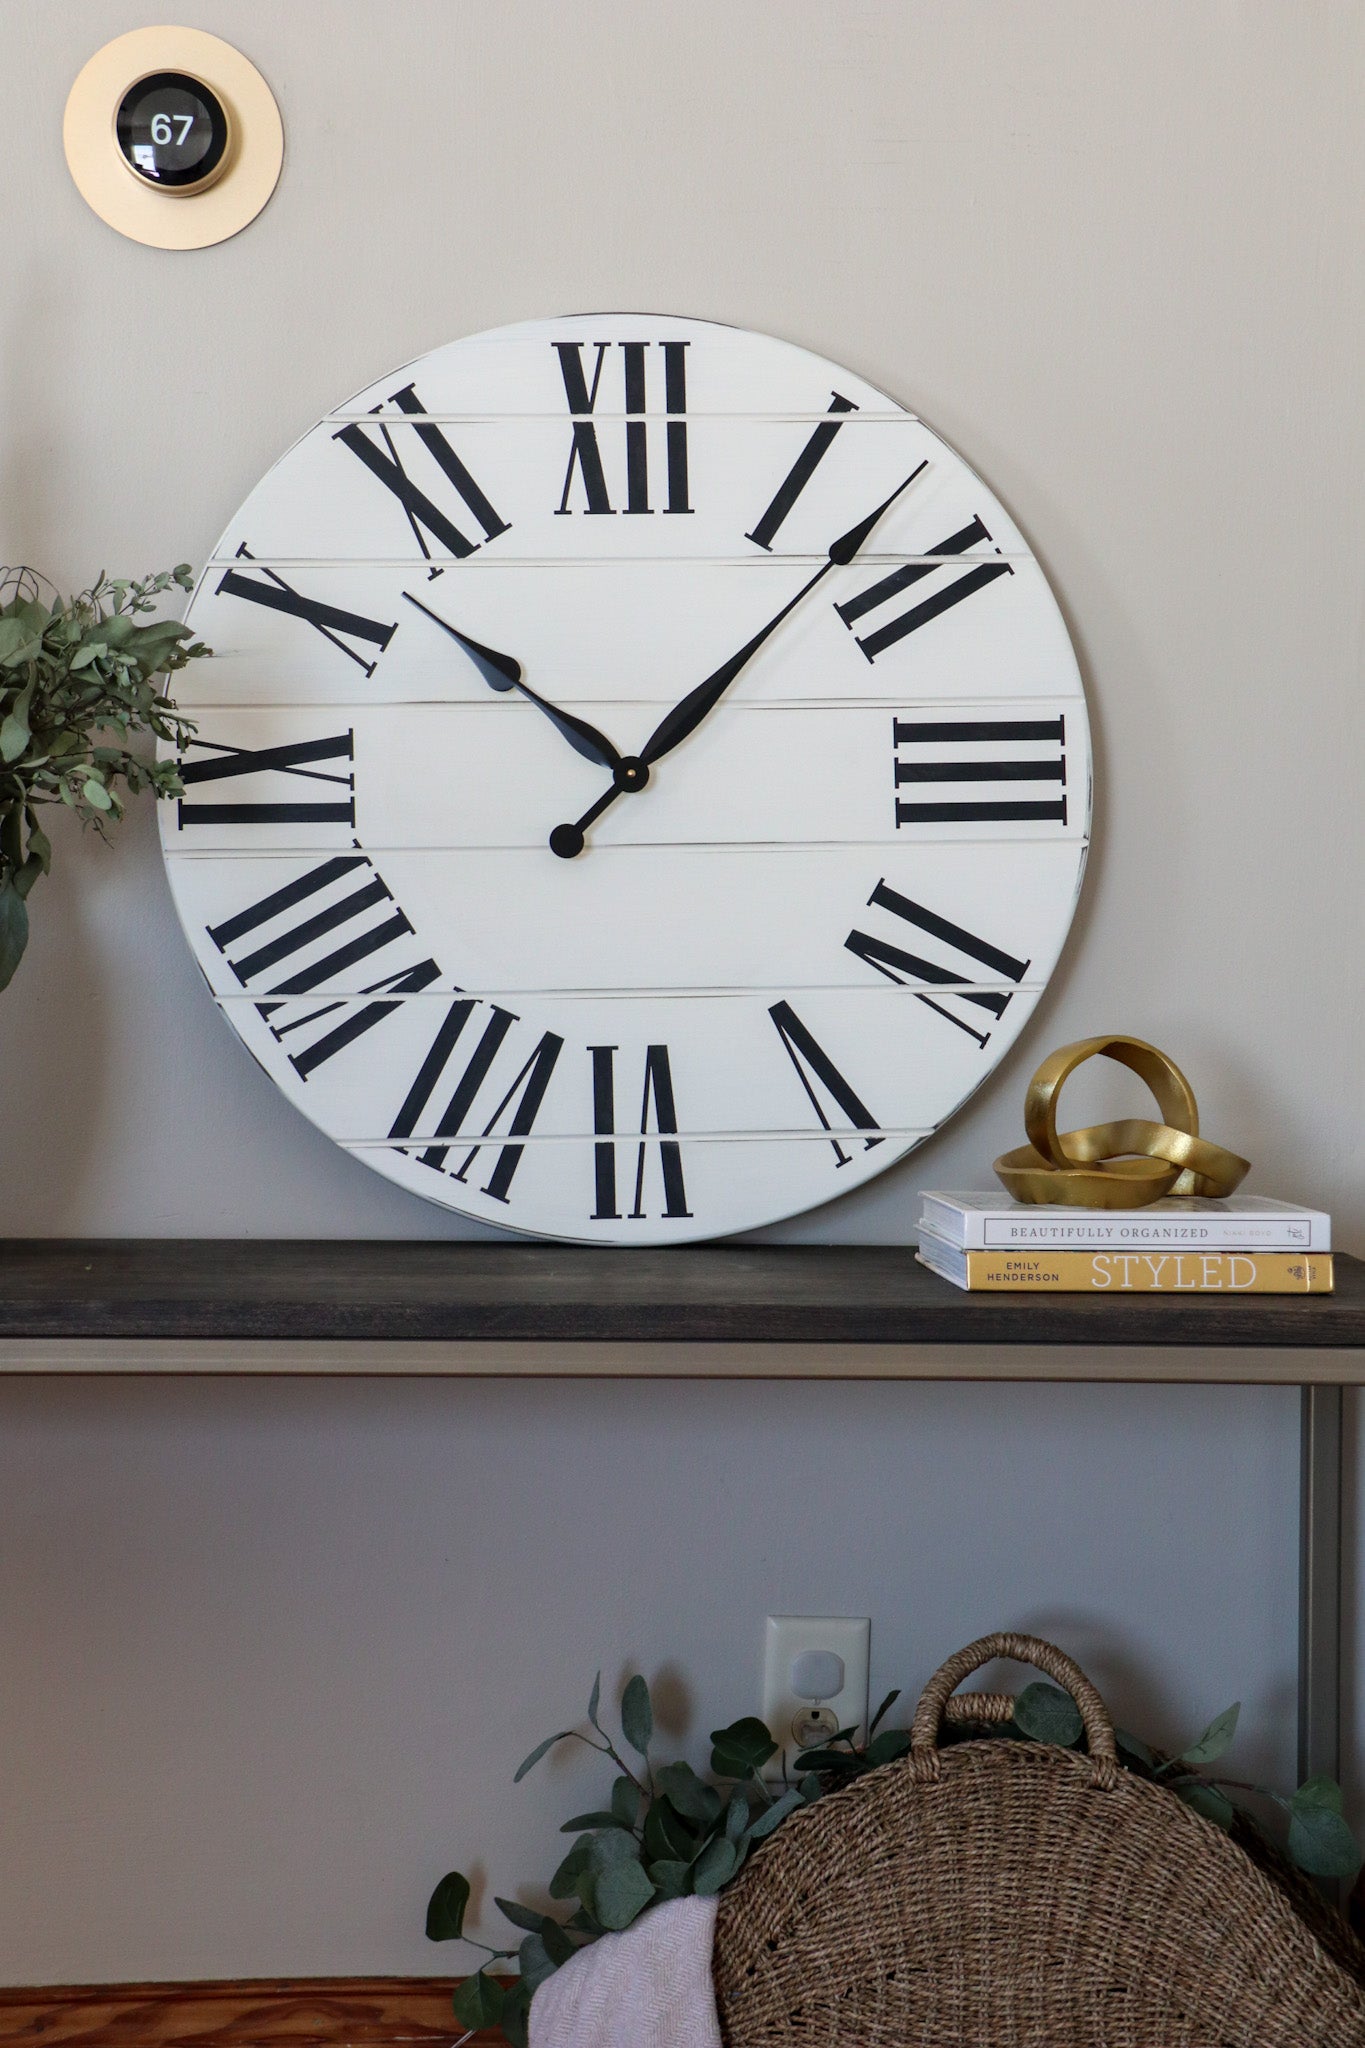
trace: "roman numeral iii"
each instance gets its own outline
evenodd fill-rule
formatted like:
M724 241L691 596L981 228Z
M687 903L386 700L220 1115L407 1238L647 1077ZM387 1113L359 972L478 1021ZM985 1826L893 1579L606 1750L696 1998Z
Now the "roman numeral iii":
M869 662L914 631L919 630L1004 575L1014 573L1008 562L984 563L957 575L955 566L931 560L905 564L882 577L855 596L833 607L849 630L870 614L882 610L903 592L930 576L950 578L917 602L884 620L864 635L855 635L858 645ZM991 543L991 535L978 516L927 552L939 557L962 554L983 542Z
M442 1141L462 1137L479 1095L518 1019L514 1012L461 995L450 1004L389 1133L391 1141L405 1140L424 1123L426 1108L476 1011L482 1012L481 1028L445 1107L431 1127L431 1136ZM506 1137L514 1141L530 1135L564 1044L562 1038L546 1031L517 1070L477 1135L484 1140L506 1121ZM518 1142L500 1142L490 1175L481 1192L492 1199L506 1204L525 1146ZM447 1168L450 1143L428 1143L418 1154L419 1162L464 1184L483 1147L478 1141L466 1150L458 1166ZM504 1072L511 1062L499 1062Z
M214 759L182 760L177 771L187 790L214 783L251 783L257 776L268 778L266 786L275 790L278 777L291 792L300 784L331 785L340 793L332 797L261 795L218 801L181 797L176 805L179 829L240 824L338 824L355 828L352 730L335 735L259 749L237 747L196 737L187 744L213 753ZM332 771L316 765L327 762L339 764Z
M918 999L985 1047L991 1028L981 1031L971 1019L982 1010L999 1020L1012 998L1013 990L983 989L960 985L981 979L981 969L993 979L1021 983L1029 964L908 898L880 880L867 902L900 922L895 938L854 929L846 938L845 947L897 985L930 984L941 991L936 998L916 988ZM931 958L926 951L910 951L907 938L919 947L931 941L941 957ZM959 955L960 964L941 959L944 952ZM974 1008L960 1016L953 1006L969 1004Z
M337 606L306 597L272 569L265 566L256 576L229 567L216 586L216 593L230 595L297 618L310 625L343 654L360 666L367 677L374 675L378 657L367 660L364 649L372 647L383 653L397 630L397 622L378 621ZM236 551L239 559L254 560L244 542ZM359 641L359 648L348 642Z
M568 409L572 419L572 438L558 513L647 515L659 508L666 514L690 514L686 404L686 341L613 343L555 343ZM613 505L599 434L596 410L607 358L621 371L624 410L624 502ZM646 417L648 388L663 376L666 496L661 509L650 502L650 423ZM585 345L596 349L590 382L584 354ZM581 485L582 504L573 504L576 481Z
M940 822L1067 822L1066 794L1054 797L994 796L987 798L948 794L953 790L985 785L1052 783L1065 789L1065 718L1054 719L927 722L895 718L893 727L896 826ZM983 750L966 758L946 758L929 750L968 744ZM1021 748L1038 745L1042 751L1027 755Z
M359 854L329 859L206 930L211 941L227 961L240 986L267 997L255 1006L302 1079L354 1042L399 1007L399 999L440 979L434 960L392 961L383 977L357 987L357 997L384 995L394 999L360 1002L340 996L313 1007L295 1000L344 977L361 964L398 946L400 958L414 929L369 861ZM321 1020L344 1010L339 1022L318 1033Z
M678 1124L668 1046L660 1043L646 1046L635 1167L633 1205L629 1213L634 1220L648 1215L644 1202L647 1158L651 1144L656 1144L664 1202L662 1213L670 1217L689 1217L680 1145L677 1139ZM595 1221L619 1219L616 1162L617 1150L615 1044L588 1047L591 1062L594 1128Z
M378 442L370 438L372 430L359 422L348 422L333 437L344 445L380 480L400 504L423 556L432 559L427 534L450 555L462 560L481 544L467 537L451 516L420 487L408 473L389 425L381 420L377 424ZM503 520L439 427L428 419L410 429L476 521L486 542L509 530L509 522ZM426 411L412 383L392 394L389 401L406 414L420 417Z

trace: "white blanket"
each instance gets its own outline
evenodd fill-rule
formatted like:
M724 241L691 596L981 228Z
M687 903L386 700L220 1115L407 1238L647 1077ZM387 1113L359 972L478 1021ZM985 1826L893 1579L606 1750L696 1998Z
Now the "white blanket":
M717 1898L686 1897L655 1906L624 1932L604 1935L559 1968L535 1993L529 2009L529 2048L722 2048L711 1969Z

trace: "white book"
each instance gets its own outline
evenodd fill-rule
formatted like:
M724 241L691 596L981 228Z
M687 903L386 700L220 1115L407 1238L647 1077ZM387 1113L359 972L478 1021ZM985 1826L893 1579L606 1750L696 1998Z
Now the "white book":
M990 1192L922 1192L919 1228L960 1249L1004 1250L1029 1248L1142 1250L1155 1246L1187 1249L1328 1252L1331 1248L1331 1223L1329 1214L1265 1196L1241 1196L1222 1199L1167 1198L1134 1210L1108 1210L1016 1203Z

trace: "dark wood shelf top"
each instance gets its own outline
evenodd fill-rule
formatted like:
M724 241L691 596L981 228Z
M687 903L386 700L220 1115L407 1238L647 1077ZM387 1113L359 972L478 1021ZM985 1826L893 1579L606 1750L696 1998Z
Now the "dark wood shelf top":
M929 1274L907 1247L731 1246L629 1251L556 1246L421 1241L81 1240L0 1240L0 1340L63 1340L194 1339L352 1342L648 1344L1093 1345L1349 1348L1365 1346L1365 1262L1338 1254L1334 1296L966 1293Z

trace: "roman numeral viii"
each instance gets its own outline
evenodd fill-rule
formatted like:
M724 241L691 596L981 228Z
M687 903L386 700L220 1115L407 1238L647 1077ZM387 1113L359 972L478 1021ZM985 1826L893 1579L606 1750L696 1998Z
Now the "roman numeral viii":
M240 794L221 801L180 798L177 805L178 828L248 824L336 824L355 827L352 730L331 736L258 749L242 748L195 737L187 744L212 752L214 759L181 761L178 772L187 790L209 784L249 782L256 777L281 778L290 795L246 796ZM330 798L292 793L299 784L331 785L340 793ZM322 768L319 763L336 763L335 769Z
M480 543L469 538L450 515L409 476L388 423L378 421L378 443L370 438L371 430L361 422L349 422L334 434L386 487L401 506L424 558L432 559L427 534L444 550L459 560L470 555ZM422 419L411 430L480 527L485 541L491 541L509 529L439 427L433 421ZM389 401L406 414L421 417L426 411L412 383L392 394Z
M627 515L650 515L656 508L650 503L649 424L647 417L647 384L658 371L647 371L647 352L656 348L662 361L665 420L666 496L662 509L667 514L690 514L686 409L686 341L595 343L596 354L589 382L583 343L555 342L568 409L573 420L570 450L558 515L568 515L579 508L569 504L578 476L585 500L581 509L588 515L611 515L619 509ZM596 410L605 364L613 348L619 349L624 401L625 500L619 508L612 503L600 441Z
M1002 576L1014 573L1006 562L980 564L956 576L951 566L933 560L905 564L874 582L856 596L833 607L849 630L870 613L880 610L906 590L930 576L950 574L951 580L865 634L854 637L869 662L911 633L922 628ZM978 516L928 552L936 556L960 555L983 542L991 543L991 535Z
M936 998L916 988L916 997L985 1047L991 1028L981 1031L971 1019L980 1010L999 1020L1012 998L1013 990L985 989L960 986L981 978L981 969L994 979L1020 984L1030 965L899 893L881 879L867 902L902 922L896 932L900 941L855 929L848 934L845 947L897 985L928 984L941 990ZM960 955L965 965L947 964L920 951L911 951L905 941L908 935L918 947L931 940L939 949ZM964 1017L947 1005L973 1005Z
M460 995L450 1005L388 1135L393 1142L409 1138L425 1121L428 1104L452 1060L476 1011L480 1013L478 1034L445 1106L431 1126L431 1137L442 1142L427 1143L418 1153L419 1162L464 1184L483 1147L478 1141L468 1148L458 1166L447 1168L452 1140L464 1136L477 1098L490 1075L501 1052L519 1018L500 1006ZM543 1033L484 1121L478 1138L485 1139L506 1121L506 1139L516 1141L530 1135L564 1044L561 1036ZM500 1142L490 1175L481 1192L492 1199L506 1204L525 1146L518 1142Z
M207 930L241 986L263 995L256 1007L302 1080L399 1008L399 999L437 981L440 971L433 959L403 960L414 929L367 858L358 854L327 860ZM300 999L341 979L382 954L392 963L382 978L359 985L355 997L387 997L366 1002L342 995L318 1005ZM344 1012L339 1021L319 1031L323 1018Z
M332 645L358 665L368 678L374 674L378 657L366 660L365 649L372 647L383 653L397 630L397 622L378 621L335 605L306 597L272 569L265 566L256 576L230 567L221 578L215 590L297 618L316 629ZM239 560L254 560L244 542L236 551Z
M651 1141L657 1145L664 1206L662 1213L670 1217L691 1216L687 1203L669 1052L665 1043L646 1046L635 1168L632 1220L646 1216L644 1201L647 1158ZM615 1044L588 1047L592 1068L595 1194L594 1220L619 1220L616 1162L617 1150Z
M895 718L893 732L896 826L931 822L1067 822L1066 794L1048 798L948 795L950 789L1013 783L1066 783L1064 718L1042 720L925 722ZM979 746L983 751L968 758L926 757L921 749L960 745ZM1028 755L1020 749L1040 743L1044 751ZM931 797L922 793L931 788L939 793ZM902 788L916 793L902 798Z

